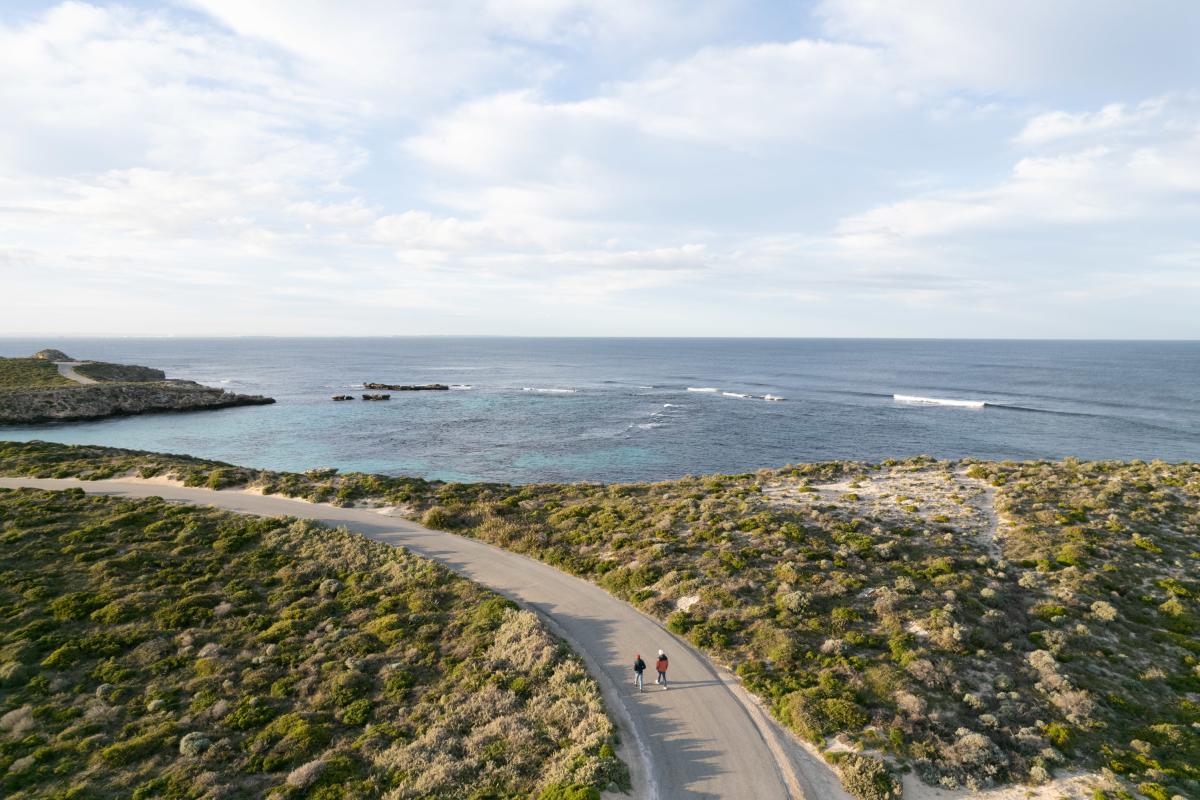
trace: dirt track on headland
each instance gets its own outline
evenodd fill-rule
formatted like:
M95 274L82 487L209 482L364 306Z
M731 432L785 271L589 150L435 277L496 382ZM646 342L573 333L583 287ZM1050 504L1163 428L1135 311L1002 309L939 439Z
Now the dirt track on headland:
M480 542L367 510L338 507L239 491L218 491L136 481L82 481L75 479L0 478L0 487L81 488L90 493L135 497L156 497L255 515L303 517L351 530L433 560L538 612L584 659L601 688L623 734L623 754L633 774L635 798L662 798L848 798L827 766L791 741L727 672L720 669L653 620L594 585L529 558ZM631 665L636 651L650 662L659 647L671 656L671 689L665 692L650 682L642 695L633 690Z
M88 362L77 362L54 362L61 376L82 384L93 384L99 382L91 378L82 375L74 368Z

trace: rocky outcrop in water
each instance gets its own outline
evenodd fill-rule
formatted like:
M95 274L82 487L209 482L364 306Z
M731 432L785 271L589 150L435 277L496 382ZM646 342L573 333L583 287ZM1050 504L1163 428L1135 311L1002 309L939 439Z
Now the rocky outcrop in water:
M21 424L90 419L155 412L215 409L238 406L271 404L276 400L262 396L233 394L217 388L206 387L191 381L160 381L144 383L101 383L45 388L29 388L0 392L0 424Z
M363 383L364 389L380 389L394 391L448 391L450 386L442 384L406 385L398 385L379 383Z

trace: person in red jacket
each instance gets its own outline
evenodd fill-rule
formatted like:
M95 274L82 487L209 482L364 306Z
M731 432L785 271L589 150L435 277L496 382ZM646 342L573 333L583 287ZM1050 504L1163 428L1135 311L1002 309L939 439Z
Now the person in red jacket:
M661 684L664 690L668 688L667 683L668 658L661 648L658 652L658 656L656 664L656 669L657 673L656 684Z

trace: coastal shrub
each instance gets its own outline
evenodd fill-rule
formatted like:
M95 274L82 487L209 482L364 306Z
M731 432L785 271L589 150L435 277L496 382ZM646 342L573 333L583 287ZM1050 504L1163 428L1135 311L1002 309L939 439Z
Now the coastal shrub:
M208 477L204 484L208 489L219 490L231 487L240 484L240 476L233 471L218 468L213 470L209 473Z
M233 710L222 719L222 725L237 731L248 731L260 728L275 716L277 712L273 707L254 696L250 696L241 700Z
M63 386L75 386L76 382L61 375L53 361L33 358L0 358L0 391L12 389Z
M370 715L372 705L369 699L363 698L347 704L342 708L341 715L341 719L346 725L357 726L362 725L366 722Z
M122 767L143 760L161 751L165 751L173 741L176 728L175 723L167 723L156 728L105 747L99 751L99 758L109 767Z
M252 474L257 486L303 498L347 496L404 506L415 519L436 508L433 522L555 564L628 599L733 668L783 722L814 742L832 737L890 757L931 784L980 787L1015 781L1042 782L1054 771L1112 768L1131 797L1141 782L1161 785L1173 796L1200 796L1200 762L1191 743L1200 719L1195 566L1200 557L1192 532L1200 526L1200 465L1139 462L954 462L917 458L874 464L835 462L733 475L618 486L449 484L383 476ZM64 475L152 466L167 474L207 474L230 465L102 448L0 442L0 464L19 472L53 471ZM392 612L407 621L357 632L374 637L371 648L427 642L427 623L408 616L436 613L438 593L430 591L388 608L379 604L363 623ZM396 697L424 698L423 666L404 661ZM324 637L323 619L305 615L271 638ZM38 660L68 642L52 629L36 630ZM824 482L847 482L857 499L823 489ZM337 669L325 669L304 685L317 692ZM386 694L387 672L380 669L372 692ZM263 568L282 569L287 562L264 555ZM454 650L464 658L480 655L465 643ZM281 621L263 613L259 632ZM82 558L105 558L97 543ZM503 679L495 686L535 689Z
M901 788L899 783L881 759L871 756L856 754L846 754L835 762L835 768L845 790L859 800L889 800L901 797Z
M538 800L599 800L601 795L599 791L593 787L574 784L567 785L559 784L545 788L538 796Z
M297 713L289 713L277 718L247 741L245 747L251 755L247 765L248 770L260 772L276 772L299 763L324 749L333 737L333 729L315 718L304 717Z
M436 506L426 510L421 517L421 523L427 527L442 530L450 528L452 525L453 517L446 509Z
M548 784L594 788L628 782L612 747L615 734L596 687L577 660L546 633L534 615L405 551L305 522L282 523L147 500L130 501L66 492L0 491L0 670L5 707L0 707L0 795L15 800L66 796L102 800L124 797L158 798L239 797L381 798L386 795L466 797L478 786L499 787L500 796L535 796ZM506 731L538 731L514 746L476 746L492 725ZM436 732L438 746L404 749L427 732ZM442 771L439 759L451 752L462 770ZM288 783L294 771L315 763L302 784ZM499 696L481 687L481 679L495 680ZM537 670L519 659L538 652ZM410 631L387 641L377 633ZM335 592L320 588L326 579L339 584ZM391 618L369 631L366 626L388 614Z
M827 727L827 721L823 712L820 699L814 696L810 690L800 690L787 695L783 702L783 714L786 721L802 738L814 743L820 743L824 738Z
M83 591L66 593L50 601L47 607L53 617L58 620L74 620L81 619L89 614L94 610L104 604L104 601L92 592Z

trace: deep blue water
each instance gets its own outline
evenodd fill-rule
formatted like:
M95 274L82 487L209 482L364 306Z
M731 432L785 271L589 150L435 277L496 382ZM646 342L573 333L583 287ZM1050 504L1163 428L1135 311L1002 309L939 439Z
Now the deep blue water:
M296 471L320 466L457 480L545 481L662 479L688 474L746 471L789 463L834 459L879 459L919 454L996 459L1081 457L1200 460L1200 342L1124 342L869 340L387 338L371 339L0 339L0 356L26 355L54 346L77 358L141 364L238 392L269 394L276 405L179 414L158 414L81 423L0 429L0 438L100 444L197 455L252 466ZM331 402L331 394L354 392L361 382L462 384L469 387L446 392L393 393L391 402ZM893 400L894 394L987 402L983 408L907 404ZM787 398L779 403L759 399L768 394Z

